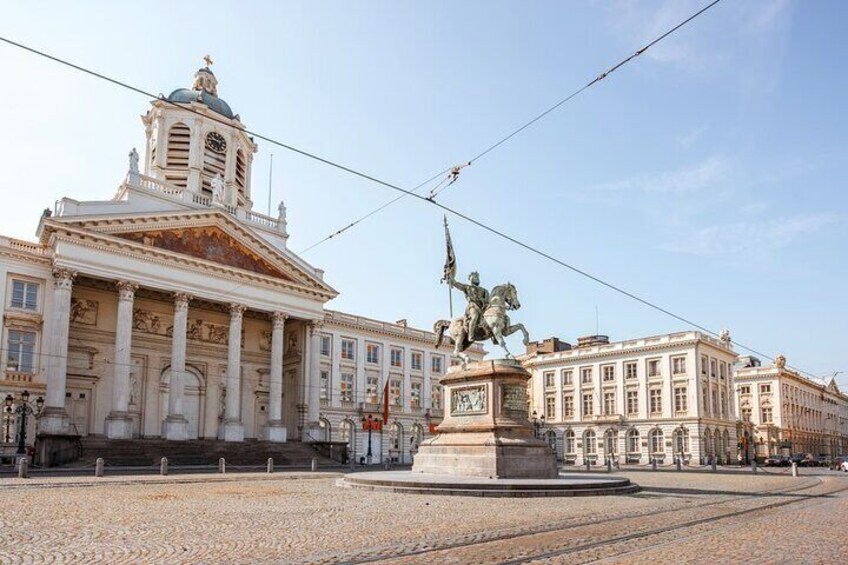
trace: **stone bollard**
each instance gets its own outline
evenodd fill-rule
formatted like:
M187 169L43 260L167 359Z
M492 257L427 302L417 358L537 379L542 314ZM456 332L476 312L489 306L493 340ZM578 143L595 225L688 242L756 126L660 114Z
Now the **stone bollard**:
M28 478L28 469L29 461L27 457L21 457L17 459L18 465L18 478Z
M758 464L755 458L752 462L752 472L753 474L757 474L758 470Z
M676 460L676 470L679 472L683 471L682 470L682 457L678 457Z
M657 471L657 459L656 457L652 457L651 462L653 471Z
M587 472L591 470L591 461L587 459L585 462L586 472L587 470Z
M102 477L104 473L104 459L102 458L97 458L95 464L95 477Z
M222 474L226 473L226 462L224 457L220 457L218 463L218 472Z
M311 461L311 471L313 472L317 471L318 467L318 459L314 457L313 457Z
M798 466L797 464L794 460L791 464L791 475L794 477L798 477Z
M712 458L711 461L711 468L712 472L716 472L717 470L717 462L716 458Z
M169 474L168 473L168 461L167 457L162 457L160 463L160 474L164 476Z
M267 473L273 473L274 471L274 462L273 458L268 458L267 463Z

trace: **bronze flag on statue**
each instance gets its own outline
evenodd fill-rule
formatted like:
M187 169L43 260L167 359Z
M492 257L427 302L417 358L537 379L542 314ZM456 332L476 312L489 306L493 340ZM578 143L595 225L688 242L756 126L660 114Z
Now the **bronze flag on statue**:
M450 281L454 276L456 271L456 259L448 226L447 220L445 215L444 219L444 223L446 243L446 259L443 272L443 276L441 280L442 283Z

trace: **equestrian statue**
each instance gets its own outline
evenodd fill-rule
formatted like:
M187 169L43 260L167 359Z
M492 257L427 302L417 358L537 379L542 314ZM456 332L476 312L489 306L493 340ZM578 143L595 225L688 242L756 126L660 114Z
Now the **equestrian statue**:
M522 323L511 325L507 311L520 309L520 304L515 286L509 282L494 287L489 293L481 284L478 272L472 272L468 278L468 284L456 281L456 260L446 221L445 225L447 256L442 280L465 295L467 305L464 314L451 320L440 320L435 323L434 330L437 336L436 347L438 348L446 339L453 343L454 349L452 357L460 360L464 368L469 359L465 351L475 343L490 340L504 350L506 359L513 359L503 338L519 331L523 333L523 342L526 347L530 340L528 332Z

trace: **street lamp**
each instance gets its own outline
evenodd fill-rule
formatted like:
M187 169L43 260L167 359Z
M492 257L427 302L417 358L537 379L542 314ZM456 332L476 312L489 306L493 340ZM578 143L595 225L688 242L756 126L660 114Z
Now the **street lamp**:
M18 443L17 455L26 455L26 420L28 415L32 415L38 417L44 405L44 400L40 395L35 402L35 408L29 401L30 393L26 390L21 393L20 400L17 406L12 408L13 399L9 394L5 400L7 411L11 408L13 412L20 416L19 422Z
M545 420L545 416L537 417L537 412L534 410L532 413L532 421L534 429L534 437L538 439L540 436L540 429L543 424Z
M368 432L368 445L366 457L367 464L370 465L372 461L373 454L372 449L372 430L380 425L380 419L378 418L375 419L370 413L367 418L363 417L362 420L363 426Z

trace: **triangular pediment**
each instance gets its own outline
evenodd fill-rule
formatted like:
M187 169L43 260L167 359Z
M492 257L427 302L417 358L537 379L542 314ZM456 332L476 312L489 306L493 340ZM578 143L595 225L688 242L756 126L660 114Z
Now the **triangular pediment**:
M155 214L137 214L107 217L101 216L57 218L44 219L41 239L45 244L51 232L62 227L84 234L114 238L161 253L182 255L196 259L202 264L211 264L249 272L324 296L325 301L339 294L321 279L313 268L288 250L278 248L248 229L226 213L218 210L208 210Z
M124 233L114 233L116 237L139 243L145 246L159 248L167 251L210 261L219 264L294 282L294 278L255 252L232 237L219 227L215 226L192 227L152 230Z
M836 383L835 378L831 378L828 384L827 385L827 390L832 393L837 395L841 394L837 384Z

